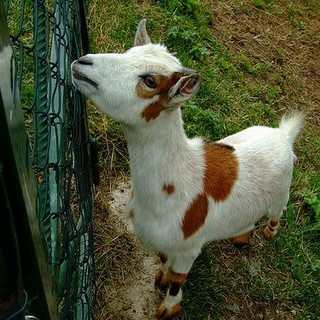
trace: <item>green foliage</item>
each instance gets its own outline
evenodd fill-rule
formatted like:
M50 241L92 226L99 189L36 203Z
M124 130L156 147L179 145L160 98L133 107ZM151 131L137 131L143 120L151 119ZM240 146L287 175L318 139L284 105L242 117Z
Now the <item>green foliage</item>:
M171 14L173 13L177 16L183 16L186 18L192 19L199 25L204 23L208 21L209 19L209 14L200 3L198 0L159 0L157 2L160 7L164 9Z
M253 5L258 8L266 11L271 11L273 4L273 0L253 0Z
M304 200L305 203L308 208L307 209L310 213L310 217L311 230L317 231L320 232L320 189L310 189L306 187L302 191L303 196Z
M210 50L201 43L200 35L196 27L192 27L186 30L182 29L178 22L170 28L166 34L167 38L167 41L169 45L171 44L175 46L180 45L180 47L185 49L189 56L196 60L201 60L206 57L210 55ZM172 20L178 20L177 18Z
M216 114L213 110L209 109L203 109L197 106L193 103L189 102L183 112L183 117L185 124L185 128L186 132L189 137L199 136L199 135L209 140L217 140L221 135L222 129L222 125Z
M183 311L178 315L178 319L189 320L220 319L221 307L223 303L223 294L218 285L218 276L216 273L216 262L210 250L205 249L194 263L193 267L188 276L188 280L184 286L184 299L188 302L184 304ZM208 318L208 310L210 310L210 318Z
M287 3L286 13L288 17L288 19L293 27L298 27L299 31L303 30L309 26L305 23L308 22L309 24L310 20L308 19L318 19L320 4L319 0L307 0L305 1L291 1ZM299 28L299 24L301 27L303 28Z
M307 5L312 9L312 8L316 8L320 9L320 4L319 0L306 0Z
M165 0L161 0L157 2L166 18L167 24L165 33L166 39L165 43L170 48L174 48L174 50L178 52L180 58L183 62L187 59L197 61L203 61L212 54L210 44L205 41L206 34L205 27L206 25L211 23L211 16L200 3L198 0L189 0L183 1L175 0L171 1Z
M253 65L249 58L243 54L240 54L239 57L239 67L244 71L254 76L266 76L271 67L271 63L267 61L261 61L256 64Z

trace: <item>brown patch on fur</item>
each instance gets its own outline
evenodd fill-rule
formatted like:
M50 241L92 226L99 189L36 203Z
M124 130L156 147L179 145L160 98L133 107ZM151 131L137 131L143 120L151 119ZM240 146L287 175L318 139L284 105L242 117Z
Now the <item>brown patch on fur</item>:
M182 225L182 229L184 236L185 240L191 236L204 224L208 211L208 200L206 195L205 194L201 194L197 196L197 197L192 203L189 208L186 212L183 221Z
M174 284L175 289L173 289L175 293L179 289L186 280L187 276L187 274L177 273L173 272L170 268L167 273L165 273L160 269L156 272L155 279L155 287L159 289L161 292L165 292L172 287L172 284Z
M186 280L187 276L186 274L176 273L169 269L167 276L167 280L169 284L169 295L174 296L176 296L179 292L181 288L181 287Z
M164 76L159 74L152 75L152 76L156 83L157 84L155 88L151 88L147 87L142 78L139 81L136 87L136 92L138 97L145 99L149 99L155 96L156 95L166 94L174 84L178 82L178 81L182 75L181 73L175 72L177 73L173 73L171 77Z
M182 224L182 229L185 239L191 236L204 224L208 211L208 201L207 196L211 196L216 201L223 201L228 197L237 178L238 174L238 163L234 153L234 148L228 145L216 143L206 143L204 147L205 149L205 160L206 166L204 180L204 189L205 193L197 196L185 214Z
M169 284L166 279L162 270L160 268L156 273L155 278L155 282L154 284L157 289L164 293L168 290Z
M232 241L235 246L240 246L240 247L249 245L250 243L250 239L252 235L253 231L250 231L246 233L239 236L233 238Z
M169 309L167 309L164 305L164 303L162 303L158 309L156 315L158 320L167 320L171 319L178 313L182 310L180 303L178 303ZM165 301L164 299L163 302Z
M233 152L234 148L230 146L222 144L214 143L205 143L205 156L206 166L204 182L205 193L213 197L215 201L222 201L226 199L229 195L236 180L238 175L238 163L236 157Z
M268 227L267 225L264 231L264 236L267 240L271 240L273 237L269 228Z
M185 282L186 278L187 278L187 274L179 273L177 273L173 271L170 268L167 274L167 281L170 282L177 282L181 283Z
M148 123L148 121L156 119L165 108L167 99L167 95L171 87L181 78L182 74L176 72L170 77L159 75L153 75L154 80L157 84L156 88L152 89L147 87L144 83L143 79L141 79L136 87L136 92L138 97L145 99L149 99L159 94L159 99L149 105L142 111L141 115Z
M164 109L164 105L162 101L162 99L161 99L157 101L153 103L152 103L145 108L141 114L142 117L148 122L157 118Z
M269 220L268 225L270 229L270 227L273 228L278 228L280 224L280 221L278 220L275 221Z
M174 193L175 192L175 188L174 185L168 184L164 184L163 189L168 195L170 195Z
M165 293L167 290L169 286L169 284L167 280L166 274L163 273L162 269L159 269L156 274L155 279L155 287L159 289L161 292ZM168 259L167 255L164 254L160 252L161 253L158 253L161 263L164 264L168 261Z

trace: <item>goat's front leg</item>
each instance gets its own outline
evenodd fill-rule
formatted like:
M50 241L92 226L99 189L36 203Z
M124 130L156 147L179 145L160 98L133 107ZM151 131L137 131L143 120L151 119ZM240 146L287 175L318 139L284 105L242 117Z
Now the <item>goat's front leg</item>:
M182 284L186 281L187 275L192 266L192 265L198 254L194 255L196 254L181 255L170 258L164 255L159 255L162 262L162 269L156 274L156 278L155 285L162 291L166 290L166 294L157 311L157 318L160 320L166 320L170 319L175 315L182 309L181 305L182 297Z
M181 288L187 277L187 274L181 273L177 273L169 269L168 273L166 278L168 282L168 288L165 297L161 303L157 311L157 318L162 320L166 320L170 319L179 312L180 312L182 308L180 304L182 300L182 288Z
M164 254L160 253L159 255L161 263L162 263L161 267L157 272L155 278L155 287L164 293L166 292L169 286L169 283L167 278L169 269L172 263L172 259L168 258L168 256Z

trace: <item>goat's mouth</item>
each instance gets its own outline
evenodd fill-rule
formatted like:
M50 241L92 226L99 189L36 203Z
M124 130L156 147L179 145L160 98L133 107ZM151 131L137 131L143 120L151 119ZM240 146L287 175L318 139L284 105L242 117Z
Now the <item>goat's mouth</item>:
M78 81L85 82L97 89L98 89L98 83L93 80L89 78L83 74L77 71L74 71L73 74L72 73L74 79Z

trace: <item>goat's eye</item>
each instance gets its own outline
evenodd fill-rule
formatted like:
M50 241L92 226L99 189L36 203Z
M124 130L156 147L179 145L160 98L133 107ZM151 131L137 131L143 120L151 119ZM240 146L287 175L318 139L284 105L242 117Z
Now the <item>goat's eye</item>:
M142 78L144 82L148 87L153 89L157 87L157 84L153 76L149 75L144 75L146 76L142 76Z

